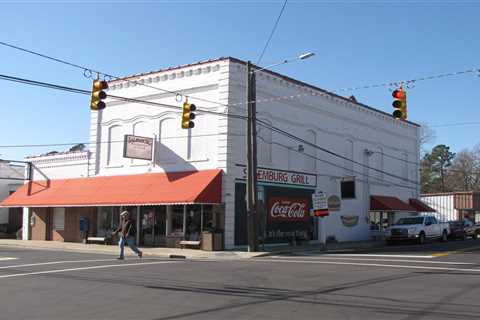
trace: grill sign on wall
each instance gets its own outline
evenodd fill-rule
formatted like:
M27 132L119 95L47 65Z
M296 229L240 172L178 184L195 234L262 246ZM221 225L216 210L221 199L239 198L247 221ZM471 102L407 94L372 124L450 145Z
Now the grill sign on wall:
M294 221L302 222L309 221L309 207L308 203L306 199L296 198L288 198L270 197L268 203L268 220L272 222L289 221L293 222Z
M153 139L148 137L144 137L131 135L125 135L124 144L124 157L127 158L139 159L148 160L152 160Z

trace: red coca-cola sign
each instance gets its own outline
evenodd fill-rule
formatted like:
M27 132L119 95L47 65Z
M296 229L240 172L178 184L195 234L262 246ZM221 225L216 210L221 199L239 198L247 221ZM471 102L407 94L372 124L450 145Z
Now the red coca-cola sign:
M268 219L271 221L309 221L309 204L307 199L299 198L271 197L268 201Z

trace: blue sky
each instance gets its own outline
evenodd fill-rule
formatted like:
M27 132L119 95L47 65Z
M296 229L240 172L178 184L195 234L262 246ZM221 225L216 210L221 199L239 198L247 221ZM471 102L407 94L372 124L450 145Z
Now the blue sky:
M121 1L47 2L23 1L3 2L0 14L0 40L117 75L127 75L222 56L232 56L246 60L257 61L283 3L279 1ZM476 68L480 68L478 57L480 44L478 40L480 1L296 1L290 0L261 64L266 65L309 51L317 53L314 58L277 67L276 71L329 90L408 79ZM0 145L75 142L87 141L89 126L89 97L63 92L0 81L1 102L0 107L2 111ZM480 142L479 125L436 127L445 124L480 121L480 78L479 73L419 82L408 92L409 120L431 125L436 134L435 144L447 144L455 151L471 147ZM0 46L0 73L90 90L91 82L83 76L82 71L8 48ZM344 96L354 94L359 101L390 113L392 98L388 87L344 92ZM0 158L15 159L52 150L62 151L69 147L0 149Z

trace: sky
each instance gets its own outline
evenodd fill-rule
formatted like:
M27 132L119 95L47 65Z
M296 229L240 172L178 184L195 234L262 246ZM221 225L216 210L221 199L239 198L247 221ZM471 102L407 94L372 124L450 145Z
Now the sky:
M0 1L0 41L5 42L115 75L124 76L224 56L257 62L285 1L85 1ZM289 0L260 65L264 66L295 57L304 52L315 52L315 57L275 67L275 71L328 90L335 90L414 79L479 68L480 1L341 1L301 1ZM65 152L70 146L17 148L7 147L13 145L88 142L89 120L89 96L24 85L0 80L1 110L0 158L15 160L53 150ZM480 89L480 72L417 82L408 91L408 120L430 126L436 136L425 148L438 144L447 144L454 153L480 143ZM25 78L90 90L91 82L80 70L0 45L0 74ZM342 92L342 96L354 95L361 102L389 113L393 112L390 86ZM452 125L471 122L475 124Z

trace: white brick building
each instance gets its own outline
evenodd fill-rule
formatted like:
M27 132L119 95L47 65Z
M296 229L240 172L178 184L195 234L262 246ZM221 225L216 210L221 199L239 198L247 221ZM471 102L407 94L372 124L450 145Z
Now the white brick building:
M318 221L308 217L289 222L287 218L272 217L271 210L275 204L289 206L296 202L305 205L306 215L311 205L311 193L317 189L342 198L341 181L354 179L355 193L342 199L340 208L325 219L327 236L333 236L340 241L369 239L371 219L379 219L371 211L393 212L397 210L410 211L415 210L383 207L370 208L370 195L395 197L407 202L411 198L418 198L418 168L411 163L419 160L419 126L411 122L394 120L389 114L274 72L264 70L257 72L257 105L258 119L354 161L339 158L301 142L296 141L263 126L258 126L258 155L260 198L265 204L267 213L265 217L267 242L283 242L290 236L304 234L310 241L318 239ZM207 210L217 227L224 231L225 248L245 245L245 228L244 207L245 121L228 115L245 115L245 62L227 57L137 75L109 82L108 94L112 95L177 106L177 109L107 98L107 109L91 112L89 151L27 159L35 164L34 179L88 178L102 176L115 176L198 171L213 169L223 170L220 203L190 210L188 206L199 202L184 202L183 233L187 232L185 214L196 222L197 212ZM167 235L178 226L175 215L181 211L172 204L166 204L159 200L157 204L167 209L146 209L146 203L138 204L138 227L160 231L152 231L153 238ZM123 141L126 134L154 138L153 161L123 158ZM197 106L195 128L188 130L181 129L180 124L182 96L189 96L189 101ZM96 233L100 232L100 224L105 222L101 213L110 203L96 204L97 216L91 220L96 224ZM24 211L24 221L30 221L36 206L30 205ZM6 205L21 205L27 203L19 197ZM45 238L66 240L55 234ZM153 240L150 245L169 244ZM114 217L115 209L103 214ZM147 219L154 215L153 228ZM64 203L63 207L74 207L74 203ZM146 234L140 229L139 242ZM199 110L211 111L222 115L204 113ZM203 220L197 232L206 225ZM301 232L297 234L295 224ZM54 207L62 207L58 202Z

